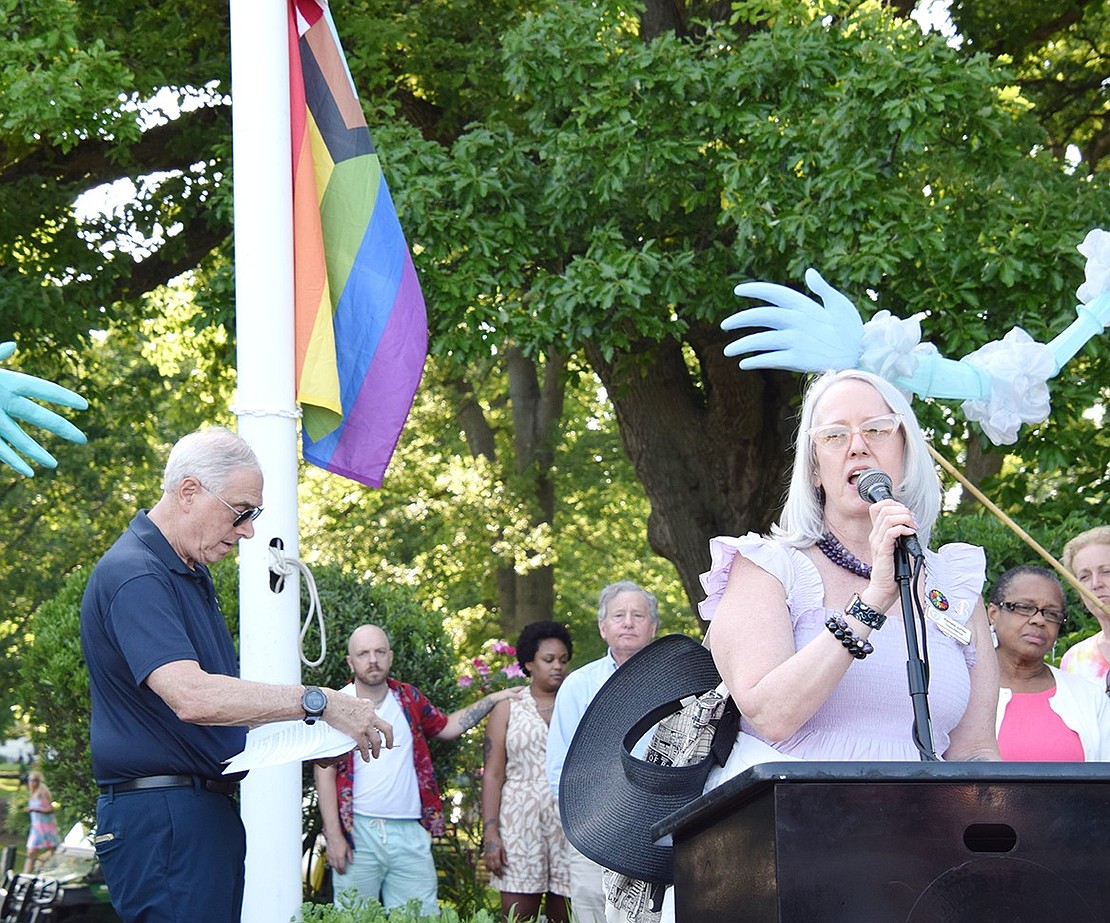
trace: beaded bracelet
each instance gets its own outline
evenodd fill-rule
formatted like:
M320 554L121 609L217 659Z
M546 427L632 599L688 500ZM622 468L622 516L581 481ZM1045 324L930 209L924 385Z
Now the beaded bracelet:
M825 623L826 628L835 636L854 658L861 660L873 652L874 648L867 640L857 637L844 619L837 616L830 616Z

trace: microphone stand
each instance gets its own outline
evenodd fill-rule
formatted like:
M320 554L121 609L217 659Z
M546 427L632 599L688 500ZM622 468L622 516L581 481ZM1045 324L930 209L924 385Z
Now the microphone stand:
M907 668L909 688L914 717L913 737L922 761L935 761L939 759L934 752L928 703L928 695L924 663L919 650L911 585L912 575L911 559L902 542L897 541L894 552L895 579L898 584L904 623L908 657Z

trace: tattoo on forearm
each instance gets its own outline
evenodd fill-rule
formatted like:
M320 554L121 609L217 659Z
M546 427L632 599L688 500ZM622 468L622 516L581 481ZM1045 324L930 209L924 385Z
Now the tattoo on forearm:
M496 703L487 698L478 702L466 709L460 717L459 723L463 730L468 730L476 725L492 710Z
M488 761L489 758L492 751L493 743L488 734L484 737L483 754L484 761Z

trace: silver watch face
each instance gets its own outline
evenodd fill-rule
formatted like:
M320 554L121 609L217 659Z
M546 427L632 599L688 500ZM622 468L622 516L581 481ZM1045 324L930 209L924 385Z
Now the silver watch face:
M327 703L327 696L320 690L315 688L311 688L306 690L302 698L302 707L307 714L319 716L325 710Z

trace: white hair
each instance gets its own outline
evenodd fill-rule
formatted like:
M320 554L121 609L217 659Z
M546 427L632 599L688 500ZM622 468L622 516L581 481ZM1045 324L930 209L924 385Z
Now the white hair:
M172 493L186 478L194 477L207 489L218 492L227 482L233 472L243 469L262 470L259 461L251 446L242 438L224 427L208 427L181 438L171 450L163 476L162 489L165 493Z
M903 480L892 487L892 494L915 514L918 536L923 545L927 544L941 505L941 484L921 428L905 395L888 380L865 371L853 369L826 373L811 382L804 397L799 422L791 481L781 518L771 531L786 544L795 547L812 546L826 532L823 489L815 486L816 452L808 433L814 425L815 408L831 386L845 380L859 380L871 385L886 402L891 411L900 415L904 433Z
M644 598L648 606L650 619L652 623L657 625L659 621L658 601L655 595L633 582L626 580L622 580L610 584L603 588L599 594L598 613L598 625L602 624L607 617L607 607L617 595L626 592L633 592L640 593Z

